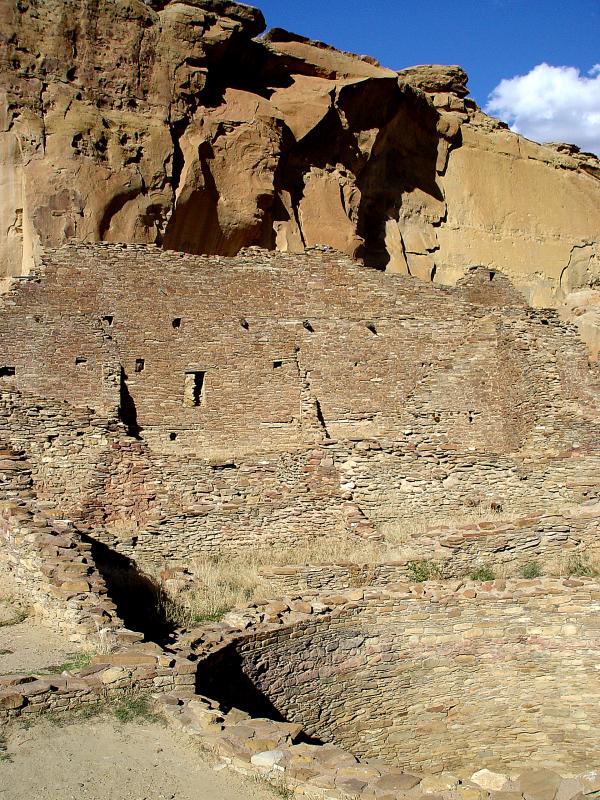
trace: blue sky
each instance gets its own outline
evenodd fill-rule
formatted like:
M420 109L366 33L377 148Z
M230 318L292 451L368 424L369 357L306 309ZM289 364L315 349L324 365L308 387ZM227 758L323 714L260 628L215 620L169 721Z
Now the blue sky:
M259 0L255 3L264 12L269 27L280 26L309 37L323 40L339 48L375 56L386 66L397 68L423 63L461 64L469 74L471 94L482 107L487 105L489 95L503 80L525 75L539 64L575 67L583 81L583 90L600 96L600 76L588 73L600 60L600 0L454 0L410 0L374 0L357 2L338 0ZM519 121L511 116L512 108L497 103L495 113L519 127ZM556 88L558 104L567 102L561 95L570 94L573 87L571 79L561 90ZM581 109L568 109L567 117L581 115ZM589 147L594 144L594 136L583 144ZM597 143L600 148L600 120ZM547 80L557 75L545 74Z

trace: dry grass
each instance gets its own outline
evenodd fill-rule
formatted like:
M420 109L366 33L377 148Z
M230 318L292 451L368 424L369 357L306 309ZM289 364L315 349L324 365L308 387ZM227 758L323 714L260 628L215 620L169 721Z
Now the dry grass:
M250 550L240 553L215 557L204 556L194 558L189 568L194 578L194 587L183 592L175 598L163 597L163 614L183 625L220 619L226 612L256 599L274 597L278 592L261 573L263 568L281 565L298 564L322 565L346 561L356 563L376 564L393 558L393 551L385 544L365 542L351 536L340 535L313 540L300 541L292 545Z
M294 543L277 542L271 546L216 557L198 556L188 565L193 577L190 587L175 596L160 595L160 611L163 617L186 627L202 622L219 620L227 612L256 600L277 597L281 592L281 585L271 582L262 574L265 568L289 565L330 565L344 562L372 566L392 561L409 561L409 575L414 580L442 580L447 577L443 562L429 561L411 554L410 539L425 533L431 527L445 526L453 527L486 520L498 522L508 521L515 516L483 506L478 506L443 516L413 518L378 526L386 539L382 542L365 541L347 534L300 540ZM535 556L529 563L518 565L495 560L483 565L476 563L463 576L483 580L518 577L529 578L544 576L600 576L600 555L588 555L571 551L556 557Z
M465 512L442 517L407 520L383 529L385 542L366 541L345 533L288 543L279 542L274 545L218 557L200 556L193 559L189 568L194 577L193 586L174 597L163 595L161 599L161 613L178 624L187 626L206 621L217 621L230 610L244 605L254 600L276 597L281 591L279 586L273 585L261 574L264 568L286 565L329 565L343 562L370 565L411 558L410 547L406 545L412 535L426 532L430 525L459 525L492 517L499 520L503 517L485 508L476 507ZM443 565L414 560L415 580L443 578Z
M558 555L552 556L541 562L543 574L555 576L592 577L600 575L600 554L593 552L589 553L577 551L567 551Z
M429 516L420 516L404 520L395 521L390 523L382 523L379 528L389 546L396 546L406 544L414 535L425 534L432 527L446 526L450 527L485 521L502 522L514 519L515 515L507 514L494 510L489 507L478 506L443 515Z

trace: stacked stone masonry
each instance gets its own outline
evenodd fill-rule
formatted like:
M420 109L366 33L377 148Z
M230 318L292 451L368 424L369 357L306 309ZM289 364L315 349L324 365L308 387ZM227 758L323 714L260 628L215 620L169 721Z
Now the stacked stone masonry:
M0 562L6 566L18 592L50 626L60 630L72 640L90 644L109 650L119 643L139 641L139 634L126 630L117 614L115 605L108 597L105 582L97 570L91 555L92 545L84 541L80 533L69 521L52 519L35 500L30 472L22 455L5 449L1 453L0 467L4 480L0 483L3 499L0 503Z
M510 517L563 512L563 508L599 497L597 376L574 329L558 320L554 312L532 311L501 275L474 269L456 289L443 289L368 270L327 249L296 256L249 250L234 258L205 258L161 251L151 246L71 245L47 254L41 271L4 296L0 318L4 365L0 406L0 430L4 441L27 454L38 496L75 521L84 519L96 538L150 566L187 562L196 555L347 533L373 539L392 529L419 551L411 521L495 507Z
M301 724L306 732L324 742L332 742L363 758L380 758L403 769L430 772L452 771L463 775L480 768L512 772L546 766L566 775L582 772L597 761L598 696L598 614L600 594L597 580L548 579L513 582L397 584L381 589L367 588L338 594L291 597L229 615L227 622L247 629L236 637L215 635L215 631L190 633L186 640L200 657L197 682L202 693L248 711L254 697L244 688L250 683L266 702L287 721Z

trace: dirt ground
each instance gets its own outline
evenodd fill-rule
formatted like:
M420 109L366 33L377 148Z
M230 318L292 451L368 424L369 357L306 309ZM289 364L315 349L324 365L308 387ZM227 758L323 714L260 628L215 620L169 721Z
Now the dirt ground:
M0 800L274 800L275 794L267 787L238 775L228 769L219 769L196 749L192 740L157 723L144 721L140 723L118 723L105 716L72 723L60 727L43 720L28 728L14 727L6 733L6 751L0 751Z
M72 662L80 648L76 643L71 642L63 635L54 631L30 614L28 608L17 600L6 588L0 585L0 674L43 671Z
M78 646L56 633L33 618L28 618L19 624L3 625L0 621L0 674L5 674L19 672L41 672L67 664L77 657Z

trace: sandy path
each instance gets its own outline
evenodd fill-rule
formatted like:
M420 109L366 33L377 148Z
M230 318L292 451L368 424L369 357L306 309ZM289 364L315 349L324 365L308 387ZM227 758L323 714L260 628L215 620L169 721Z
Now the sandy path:
M274 800L274 794L267 788L226 769L217 771L201 756L190 740L157 723L119 724L105 718L97 718L58 727L42 721L27 729L14 729L7 735L7 750L10 760L0 760L0 800L119 800Z
M68 641L66 637L54 631L31 616L19 624L2 625L0 620L0 674L42 671L52 666L61 665L72 660L73 654L79 649L78 645Z

